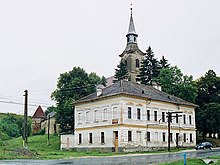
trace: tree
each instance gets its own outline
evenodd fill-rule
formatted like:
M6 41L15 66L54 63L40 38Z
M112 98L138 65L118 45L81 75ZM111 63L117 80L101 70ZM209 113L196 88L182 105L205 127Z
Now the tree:
M152 50L150 46L149 46L147 50L146 49L146 54L142 62L141 61L140 73L137 77L141 83L142 84L148 85L152 85L153 81L157 76L158 78L159 72L159 64L157 60L154 56L153 50Z
M84 69L83 69L79 67L74 67L71 71L60 74L60 77L58 78L57 89L51 94L51 98L57 102L57 107L55 108L56 112L56 115L57 123L59 123L61 128L61 131L66 131L73 130L74 114L74 107L73 102L83 97L92 93L96 91L96 85L101 84L99 83L103 84L105 81L104 77L100 78L96 73L93 73L87 74Z
M197 89L195 84L193 81L193 77L191 76L183 75L180 69L176 66L175 67L163 68L160 71L159 77L154 80L161 85L163 91L181 98L190 102L195 102L195 99L197 95Z
M168 68L170 65L168 62L167 58L166 60L164 56L163 55L160 61L159 60L159 65L160 69L164 68Z
M218 122L215 117L219 116L219 112L220 96L220 77L217 77L216 73L212 70L208 70L210 71L206 72L205 76L203 76L196 81L196 85L198 89L198 95L196 98L196 104L199 105L199 108L196 108L196 118L197 130L201 132L202 132L203 136L204 139L207 133L216 133L218 128Z
M121 60L119 65L117 65L117 69L115 69L115 73L114 78L117 80L115 81L125 80L123 79L128 79L129 77L127 69L127 65L126 61L122 60Z
M198 112L197 110L196 113L196 119L197 128L202 134L203 139L205 139L207 133L209 133L210 138L212 133L213 134L220 133L220 119L219 121L220 115L220 104L216 103L208 103L204 105L202 109L200 107Z

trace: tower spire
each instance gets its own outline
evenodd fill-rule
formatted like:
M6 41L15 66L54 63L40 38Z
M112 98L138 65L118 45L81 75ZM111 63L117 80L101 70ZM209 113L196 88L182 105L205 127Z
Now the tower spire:
M132 5L131 3L131 9L130 7L131 12L129 26L127 36L126 34L127 40L127 44L132 43L137 43L136 37L138 36L136 33L133 19L133 15L132 11L133 13L132 9L133 11Z

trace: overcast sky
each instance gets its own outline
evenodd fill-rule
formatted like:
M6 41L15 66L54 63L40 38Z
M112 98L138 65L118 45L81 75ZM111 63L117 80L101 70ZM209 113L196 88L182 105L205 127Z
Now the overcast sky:
M209 69L213 69L219 77L220 69L220 0L138 0L134 1L128 0L81 0L77 1L69 0L39 0L35 1L31 0L0 0L0 80L0 112L6 112L23 113L24 91L26 88L29 92L29 105L29 115L32 115L38 105L48 106L54 104L50 98L51 92L55 90L57 81L60 74L71 70L75 66L79 66L85 69L87 73L96 72L98 75L108 77L114 75L114 70L120 59L118 55L122 53L126 45L126 37L130 14L130 3L133 3L133 15L136 31L138 35L138 42L139 48L144 52L150 44L155 53L155 55L159 60L163 54L172 65L176 65L181 69L184 74L191 75L196 79L205 74Z

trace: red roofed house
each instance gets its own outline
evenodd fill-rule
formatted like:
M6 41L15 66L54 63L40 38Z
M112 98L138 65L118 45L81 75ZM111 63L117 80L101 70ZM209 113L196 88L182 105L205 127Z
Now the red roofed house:
M38 106L38 107L33 116L32 117L32 133L34 134L41 130L42 128L41 129L41 124L46 118L45 114L41 107L42 106Z

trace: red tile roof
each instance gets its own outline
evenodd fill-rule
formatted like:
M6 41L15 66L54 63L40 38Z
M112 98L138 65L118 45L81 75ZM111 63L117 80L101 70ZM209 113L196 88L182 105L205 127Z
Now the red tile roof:
M34 118L45 118L45 114L41 107L42 106L38 106L38 107L33 116L31 117Z

